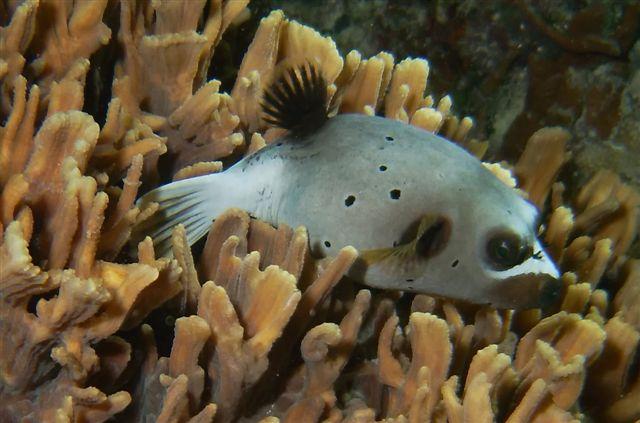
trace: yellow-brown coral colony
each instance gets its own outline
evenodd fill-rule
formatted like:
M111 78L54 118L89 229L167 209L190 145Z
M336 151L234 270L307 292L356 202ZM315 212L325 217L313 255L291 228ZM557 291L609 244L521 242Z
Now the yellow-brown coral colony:
M181 226L173 231L173 259L156 257L150 238L140 240L134 260L129 258L132 228L155 212L153 206L141 210L134 204L140 190L155 187L160 181L216 172L241 157L262 148L282 133L261 121L260 101L263 90L280 67L307 62L316 64L327 81L332 112L378 114L439 133L482 157L487 144L467 137L473 121L453 115L451 99L425 96L429 66L422 58L397 61L387 52L365 59L355 50L342 57L333 41L275 11L262 20L229 93L220 92L221 82L208 78L212 56L225 30L246 18L248 0L136 1L3 1L4 27L0 27L0 339L0 420L5 421L127 421L193 422L222 421L391 421L576 421L587 415L615 423L640 419L640 380L633 366L640 339L640 261L625 255L637 233L640 196L610 171L601 171L575 195L555 179L569 155L564 152L571 134L559 128L541 128L531 139L517 164L489 167L547 212L542 236L562 270L567 292L558 310L513 313L418 295L408 299L399 293L360 291L341 278L358 256L354 248L345 248L335 257L316 261L309 255L305 228L273 227L233 208L214 222L202 251L192 255ZM109 98L92 95L88 81L97 61L114 69ZM86 112L102 101L109 103L104 122Z

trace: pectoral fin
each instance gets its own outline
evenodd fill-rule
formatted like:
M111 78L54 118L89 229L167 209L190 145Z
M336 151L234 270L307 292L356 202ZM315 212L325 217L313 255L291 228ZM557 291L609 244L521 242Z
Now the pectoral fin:
M418 235L413 244L414 253L418 256L427 259L435 256L441 252L445 247L449 240L451 232L451 225L449 220L439 215L427 215L422 218L419 226Z
M371 249L362 251L360 257L367 265L372 265L387 261L390 265L395 264L406 263L414 260L427 259L436 255L443 250L449 240L451 229L451 225L447 219L439 215L425 215L420 220L416 234L410 242L393 247L377 249Z

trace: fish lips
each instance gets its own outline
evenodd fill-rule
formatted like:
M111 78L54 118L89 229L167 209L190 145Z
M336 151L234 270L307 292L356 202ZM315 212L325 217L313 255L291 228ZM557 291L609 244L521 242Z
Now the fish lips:
M546 274L529 273L509 277L494 285L487 293L489 298L495 299L489 303L494 307L522 310L540 308L544 311L556 308L564 297L566 286L562 281L552 275Z

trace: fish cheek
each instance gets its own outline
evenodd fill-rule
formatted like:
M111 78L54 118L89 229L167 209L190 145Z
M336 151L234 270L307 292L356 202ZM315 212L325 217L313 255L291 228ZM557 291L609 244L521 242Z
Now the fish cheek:
M451 234L451 223L448 219L440 215L425 215L411 224L401 235L400 242L394 242L393 247L374 249L362 250L358 259L351 268L349 273L354 279L359 280L366 284L383 288L414 290L408 285L403 285L401 281L408 283L413 282L424 273L429 271L429 260L443 251L447 245Z

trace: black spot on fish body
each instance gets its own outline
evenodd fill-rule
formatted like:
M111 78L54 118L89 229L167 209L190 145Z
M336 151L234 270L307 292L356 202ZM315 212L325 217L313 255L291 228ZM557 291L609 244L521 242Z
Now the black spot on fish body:
M457 259L453 261L451 265L452 268L454 268L458 266L459 262L459 260Z
M325 247L330 248L332 244L328 241L324 241L324 243Z
M380 173L381 172L385 172L387 170L387 166L383 165L382 164L379 168Z
M345 200L344 202L346 207L349 207L353 205L356 199L355 196L351 195L349 195Z
M401 193L402 192L398 189L392 189L389 194L391 199L396 200L400 199Z

